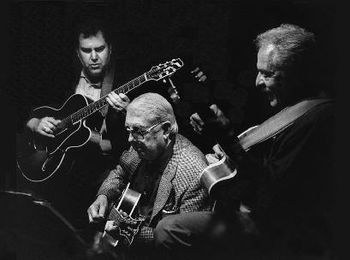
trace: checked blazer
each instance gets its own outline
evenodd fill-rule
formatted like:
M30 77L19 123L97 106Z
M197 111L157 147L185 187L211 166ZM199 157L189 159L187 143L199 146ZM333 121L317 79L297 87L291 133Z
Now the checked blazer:
M200 175L204 168L208 166L204 154L186 138L177 133L175 137L175 142L173 146L173 153L165 168L161 177L155 201L149 226L143 226L134 240L143 243L151 242L153 239L153 230L159 221L163 216L163 209L171 208L173 214L197 211L207 211L211 210L211 203L207 192L200 182ZM121 157L118 165L111 171L109 175L102 184L97 195L106 195L108 199L109 203L118 199L126 185L131 180L137 169L141 161L136 151L131 147L129 150L125 151ZM171 195L175 198L169 203L169 198Z

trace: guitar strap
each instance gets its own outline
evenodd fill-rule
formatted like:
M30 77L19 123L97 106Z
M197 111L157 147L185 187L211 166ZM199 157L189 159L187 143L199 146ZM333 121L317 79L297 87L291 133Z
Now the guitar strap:
M115 69L114 64L111 64L111 65L106 72L102 85L100 97L102 97L106 95L112 91L114 81L115 73ZM105 117L108 111L109 106L104 106L100 111L100 112L104 118Z
M290 126L299 118L304 115L312 109L321 104L331 102L334 100L330 99L320 98L318 99L312 99L304 100L292 106L285 108L275 115L271 117L265 121L261 124L257 126L250 128L238 136L239 142L242 147L247 152L252 146L262 142L276 135Z

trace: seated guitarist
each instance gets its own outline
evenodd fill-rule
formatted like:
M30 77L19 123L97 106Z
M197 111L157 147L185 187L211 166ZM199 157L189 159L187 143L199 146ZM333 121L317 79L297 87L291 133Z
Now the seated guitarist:
M221 109L213 103L211 107L213 117L204 122L197 113L191 116L191 123L196 131L209 138L214 136L236 167L237 173L234 178L217 188L216 193L212 194L216 200L215 211L206 213L200 212L190 213L183 217L181 222L177 221L168 232L172 234L170 241L180 241L190 247L194 245L194 234L202 243L196 255L201 252L216 259L330 259L334 257L333 222L332 216L335 202L335 182L336 178L333 165L335 111L333 101L325 101L307 111L290 124L246 152L245 146L230 127ZM317 67L321 62L315 61L315 35L296 25L283 24L257 36L256 41L258 52L256 86L265 94L271 107L281 117L271 117L273 123L271 129L293 116L291 108L301 107L304 101L316 101L323 96L318 80L322 78ZM218 245L215 253L206 250L213 242ZM213 156L207 156L212 160Z
M124 115L118 112L124 110L129 102L129 98L123 94L118 95L111 91L115 83L115 65L111 60L112 52L111 37L106 25L100 20L89 18L86 22L79 24L76 33L76 53L81 65L80 76L73 90L69 95L80 94L87 97L89 101L95 101L109 93L107 100L109 105L85 120L92 132L89 142L74 155L74 164L72 170L62 173L66 178L59 174L55 175L51 180L35 186L35 192L39 193L43 192L42 196L49 201L78 229L82 228L88 224L88 220L86 216L86 209L103 179L102 173L111 167L114 161L127 146L126 132L123 132ZM26 124L33 132L50 138L54 137L53 132L60 121L52 117L30 118ZM118 145L112 145L115 141Z
M144 259L153 259L161 255L156 249L162 245L173 248L182 247L187 247L187 245L174 241L171 245L167 244L168 230L168 219L181 218L182 214L195 211L208 211L211 207L208 194L200 182L200 174L207 165L205 158L202 152L187 139L178 133L178 127L171 104L161 95L154 93L145 93L135 98L127 107L125 126L129 134L130 149L124 152L120 159L119 163L110 173L98 191L96 199L88 209L88 215L91 223L98 223L108 220L105 231L118 239L124 240L118 233L118 228L129 225L133 221L126 218L109 218L108 210L112 204L116 203L127 183L130 183L130 188L142 194L138 206L136 217L142 217L143 221L128 251L130 255L140 257Z

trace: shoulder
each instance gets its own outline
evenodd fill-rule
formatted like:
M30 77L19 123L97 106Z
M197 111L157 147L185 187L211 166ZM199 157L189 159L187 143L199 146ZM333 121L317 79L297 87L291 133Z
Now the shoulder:
M335 126L335 104L334 100L330 100L330 101L322 103L314 107L298 120L295 123L295 127L294 127L296 130L301 129L318 132L327 129L327 131L333 129Z
M296 143L296 142L305 144L305 145L311 141L315 143L323 143L327 142L332 143L335 132L335 106L333 101L320 104L314 107L309 111L294 122L292 126L283 131L280 135L280 139L286 142Z
M196 156L205 158L204 157L204 154L189 140L185 137L179 134L178 133L176 137L178 139L176 140L177 146L176 144L177 148L181 153L181 156L186 157L193 157L191 156L198 157ZM176 147L175 148L176 150Z
M185 137L179 134L176 135L176 140L174 150L174 154L177 159L179 162L179 167L194 167L205 168L207 165L206 159L203 153Z

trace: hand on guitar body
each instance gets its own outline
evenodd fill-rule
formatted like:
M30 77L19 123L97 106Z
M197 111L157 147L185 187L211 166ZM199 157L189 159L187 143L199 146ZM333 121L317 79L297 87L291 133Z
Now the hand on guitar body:
M31 118L27 123L27 127L33 131L34 132L47 137L54 138L54 131L59 123L62 121L51 117L44 117L40 119L38 118Z
M136 234L137 234L144 219L142 216L133 217L134 211L141 196L141 194L129 188L130 183L129 182L120 197L118 204L112 203L108 208L108 198L104 195L99 195L93 204L88 208L89 223L105 223L103 233L100 231L95 234L94 248L98 250L106 246L107 248L111 246L116 247L119 243L120 240L123 245L130 246L132 243ZM108 216L104 215L108 212Z
M104 231L116 238L117 237L119 237L120 228L125 230L128 227L130 227L136 224L136 220L132 219L127 213L121 210L117 210L115 213L119 212L117 213L121 216L117 218L116 217L112 220L108 220L105 225Z
M106 196L104 195L99 195L96 199L90 206L87 211L90 223L100 223L104 221L105 221L105 216L107 211L108 205L108 200Z
M121 216L121 218L116 218L112 220L106 220L106 215L105 217L108 207L108 200L106 196L104 195L99 195L92 205L89 207L87 211L90 223L100 223L105 221L106 222L104 230L109 233L113 234L117 232L119 227L126 225L130 222L130 218L127 213L121 210L117 210Z
M224 158L226 156L224 152L218 144L217 144L213 146L213 149L214 153L210 153L205 155L207 160L209 164L213 164L218 162Z

